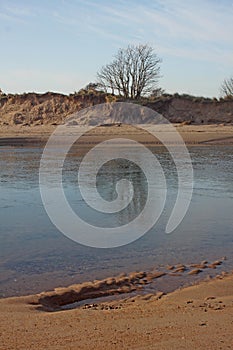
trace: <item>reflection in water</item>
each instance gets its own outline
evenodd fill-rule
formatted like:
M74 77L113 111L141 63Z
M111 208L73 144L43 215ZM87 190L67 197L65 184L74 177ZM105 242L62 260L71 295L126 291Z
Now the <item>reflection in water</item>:
M117 217L117 221L116 225L123 225L131 221L140 214L145 204L147 196L147 182L144 174L139 167L135 164L129 161L120 159L110 161L102 167L98 174L97 181L97 187L101 196L106 200L111 201L116 199L117 197L116 187L118 182L122 179L127 179L132 185L132 189L126 182L124 186L120 187L121 189L118 195L122 200L129 204L126 208L116 215ZM132 201L128 200L132 197Z
M233 268L233 264L231 260L233 239L232 232L233 186L233 146L190 147L195 179L193 199L189 210L184 220L171 236L163 233L177 194L177 177L175 167L168 153L163 147L156 147L152 149L161 163L166 176L168 191L166 207L155 227L143 237L132 244L114 249L97 249L85 247L71 241L60 233L51 223L42 205L38 185L38 171L42 148L14 148L0 147L0 154L0 271L0 295L14 295L39 291L61 285L65 285L95 278L101 278L125 271L141 270L161 265L216 259L226 255L228 259L223 267L229 270ZM89 222L104 227L112 227L125 224L137 216L144 207L147 196L147 184L144 173L133 163L122 159L113 160L104 165L97 176L97 187L101 196L106 200L112 201L117 197L116 183L123 178L131 182L134 190L133 201L119 214L102 214L87 206L79 193L77 176L81 157L73 148L65 163L63 177L65 193L73 209ZM130 194L127 190L119 194L127 201Z
M126 208L118 212L110 214L105 214L100 211L95 211L83 202L80 209L80 201L81 195L78 187L77 172L73 172L69 177L69 181L68 182L65 176L66 194L72 204L73 209L85 220L102 227L113 227L123 225L131 221L136 217L137 217L144 207L147 197L147 182L144 174L137 165L129 161L121 159L118 159L107 162L99 171L96 181L96 186L100 196L110 203L119 196L121 200L127 204ZM117 193L117 183L123 179L125 180L124 185L119 187L121 191ZM88 178L89 174L86 174L88 184ZM90 192L93 190L89 187ZM133 201L129 201L131 197ZM75 192L72 191L75 187ZM131 186L127 183L130 182Z

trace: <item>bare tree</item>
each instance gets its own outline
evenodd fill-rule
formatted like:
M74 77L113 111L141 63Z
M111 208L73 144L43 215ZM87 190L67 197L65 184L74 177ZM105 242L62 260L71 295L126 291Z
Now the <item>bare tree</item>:
M222 92L224 96L229 97L233 97L233 77L230 77L232 78L226 79L224 80L222 85L221 88L221 92Z
M158 80L160 76L160 64L161 60L154 52L153 48L147 45L130 45L125 49L120 49L111 63L103 66L97 74L97 80L99 85L106 91L110 90L113 95L116 91L120 95L129 98L138 99L143 95L147 95L156 88Z

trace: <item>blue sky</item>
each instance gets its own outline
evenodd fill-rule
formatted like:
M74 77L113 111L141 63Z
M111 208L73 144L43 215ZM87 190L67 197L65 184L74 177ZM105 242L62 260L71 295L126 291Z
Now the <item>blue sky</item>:
M120 0L116 2L87 0L42 0L38 1L30 0L0 0L0 42L1 48L0 61L0 88L6 92L18 93L32 91L40 92L53 91L68 93L77 91L91 81L95 81L97 72L101 66L111 61L113 56L120 47L125 47L129 44L148 43L162 59L161 69L162 77L159 84L168 92L176 92L207 96L219 96L219 89L223 79L233 75L233 0L218 1L214 0L164 0L126 1Z

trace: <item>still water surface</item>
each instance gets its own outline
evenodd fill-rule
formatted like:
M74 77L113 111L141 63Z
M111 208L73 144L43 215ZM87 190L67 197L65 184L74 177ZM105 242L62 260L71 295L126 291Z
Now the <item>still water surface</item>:
M192 201L188 212L183 221L171 235L165 235L165 228L177 195L177 176L175 167L165 148L161 147L150 148L158 157L166 176L168 191L165 209L156 225L144 236L132 244L117 248L107 249L99 249L82 246L68 239L54 227L46 213L41 200L38 182L39 161L44 147L0 147L0 296L21 295L89 280L103 278L121 273L158 267L162 268L167 264L199 262L205 260L212 261L226 255L227 259L217 271L211 271L211 276L223 270L230 271L233 267L233 146L197 146L189 148L194 170L194 189ZM122 160L111 161L101 168L97 180L99 192L106 200L112 200L116 194L114 184L121 178L127 178L134 183L134 199L126 209L118 214L99 214L86 205L79 192L77 176L78 167L82 158L81 153L74 149L66 159L63 171L63 178L65 193L73 209L85 220L92 224L105 227L123 225L137 216L144 206L147 194L147 184L144 174L133 163ZM178 279L176 283L165 278L156 288L170 290L181 284L193 282L190 277L185 281ZM201 276L206 276L207 272Z

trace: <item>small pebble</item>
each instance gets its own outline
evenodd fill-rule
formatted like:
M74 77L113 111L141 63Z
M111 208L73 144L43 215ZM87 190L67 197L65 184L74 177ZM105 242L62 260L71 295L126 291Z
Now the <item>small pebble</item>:
M217 260L212 263L215 265L221 265L222 263L222 261L218 260Z
M172 270L176 267L172 265L168 265L167 267L166 265L167 270Z
M206 267L216 269L216 265L214 264L210 264Z
M196 275L200 273L201 272L203 271L199 269L193 269L195 270L191 270L188 274L189 275Z
M213 296L209 296L204 299L205 301L210 300L216 299L217 298Z
M200 263L203 265L208 264L208 261L206 260L204 260Z

